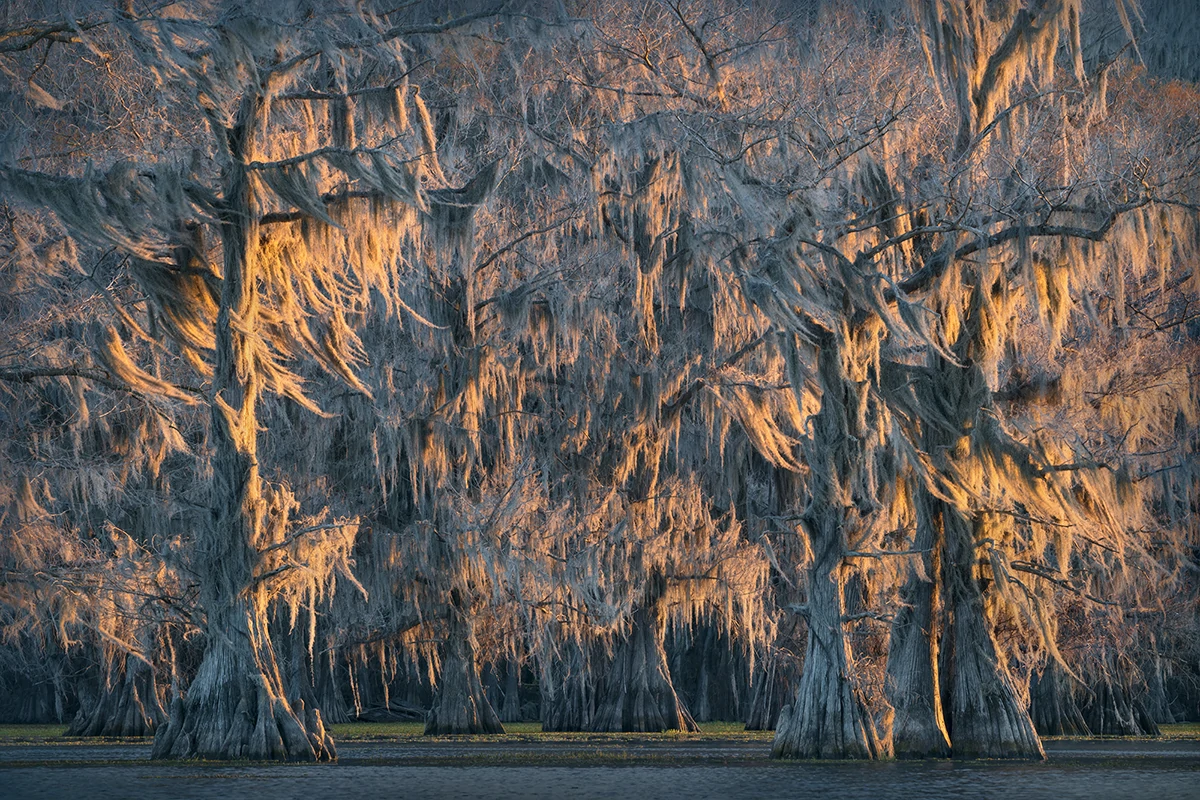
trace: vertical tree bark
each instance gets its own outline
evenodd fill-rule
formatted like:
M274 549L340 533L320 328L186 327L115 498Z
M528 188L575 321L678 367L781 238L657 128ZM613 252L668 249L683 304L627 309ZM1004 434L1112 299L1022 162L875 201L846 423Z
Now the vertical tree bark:
M872 715L852 681L852 653L845 629L846 529L851 492L846 483L863 455L852 425L857 401L837 343L831 334L822 344L817 363L824 392L806 451L810 472L809 499L802 518L814 558L808 569L808 637L804 664L794 703L780 712L771 756L781 758L873 759L889 755L887 742L878 735Z
M896 758L950 757L950 744L942 709L938 651L938 581L940 569L940 514L934 505L937 501L923 489L919 491L917 531L913 545L921 564L920 572L910 574L900 592L900 605L891 628L887 667L888 698L894 710L892 738Z
M1031 698L1030 711L1037 733L1041 736L1090 736L1091 732L1078 707L1070 678L1055 661L1049 660L1041 672L1032 679L1030 692Z
M80 708L66 735L86 737L139 737L151 735L166 716L159 699L154 670L141 659L131 655L121 655L106 661L96 697L93 703Z
M1026 704L1020 698L986 614L977 545L986 539L984 513L975 506L984 488L972 463L980 457L974 449L991 447L1000 431L987 432L987 420L994 419L992 393L981 365L993 346L984 333L993 312L990 296L994 288L990 279L979 273L953 350L958 364L934 353L922 399L932 412L923 435L924 448L955 493L954 503L923 493L925 523L938 529L931 546L942 553L941 579L945 606L942 657L944 682L942 696L953 758L1016 758L1041 759L1045 757Z
M543 665L540 685L542 730L548 732L587 731L592 729L595 716L595 678L587 653L582 645L574 641L561 643L558 649L564 653L557 661Z
M863 699L849 677L852 673L852 656L844 625L844 541L832 530L826 529L810 570L808 607L809 629L804 665L794 703L780 711L772 752L775 758L830 759L873 759L887 756L885 743L880 740L872 717Z
M943 511L943 528L946 538L945 582L950 622L947 631L951 647L950 702L950 734L953 756L957 758L1010 758L1045 759L1045 754L1025 704L1020 701L1016 687L1001 656L984 609L983 596L978 576L979 565L975 552L976 537L973 524L948 508Z
M213 463L213 521L199 532L195 564L200 591L200 607L206 615L207 644L201 665L184 698L174 699L168 721L157 730L153 758L256 759L312 761L335 759L335 747L317 709L298 702L294 708L287 702L269 630L267 593L254 574L265 513L257 456L258 404L261 382L256 361L259 331L256 203L247 164L255 159L254 140L262 99L249 92L241 105L235 125L227 131L230 159L220 226L223 248L223 281L217 321L211 416L215 455Z
M794 691L793 684L782 663L782 657L774 651L765 656L755 673L752 684L750 705L745 727L746 730L775 730L781 711L787 704Z
M443 653L440 677L433 706L425 726L424 735L473 734L504 734L503 724L488 700L481 679L473 621L456 600L451 602L448 632Z
M1148 677L1147 684L1147 696L1145 705L1153 721L1158 724L1172 724L1177 721L1171 706L1171 700L1167 690L1163 658L1156 650L1149 658L1143 670Z
M676 692L671 677L663 641L667 629L662 599L665 589L665 579L660 576L651 578L641 606L634 613L629 634L617 645L613 660L599 682L596 712L591 730L601 732L656 732L670 730L698 732L699 728Z
M1139 736L1159 736L1160 729L1135 689L1131 673L1135 670L1132 665L1113 652L1111 647L1105 646L1101 664L1096 665L1094 677L1087 682L1091 695L1080 710L1092 733L1096 735Z
M499 713L500 718L502 722L517 722L521 720L522 714L520 699L520 679L521 665L515 660L508 660L505 664L505 682L503 692L503 701Z
M695 698L692 705L694 720L706 722L712 720L712 713L709 695L710 691L710 675L709 662L715 634L711 627L706 627L702 646L699 651L699 657L698 674L695 691Z

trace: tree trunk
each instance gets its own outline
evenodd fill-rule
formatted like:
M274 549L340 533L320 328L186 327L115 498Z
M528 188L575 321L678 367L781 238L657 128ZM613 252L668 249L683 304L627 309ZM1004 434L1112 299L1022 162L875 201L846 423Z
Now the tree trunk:
M436 697L425 726L424 735L475 734L501 734L505 732L502 723L486 696L480 676L473 622L469 616L452 607Z
M1144 671L1148 676L1146 707L1155 723L1160 724L1173 724L1177 721L1172 709L1165 676L1164 659L1155 651L1148 661Z
M665 622L660 604L661 591L648 592L646 603L635 612L628 636L617 645L613 661L604 676L597 694L597 709L591 730L601 732L657 732L671 730L698 732L698 727L676 692L671 678L664 646Z
M745 726L745 730L776 730L781 710L785 707L793 691L794 682L788 679L792 673L785 669L782 656L775 652L770 652L756 671L753 681L749 714Z
M264 506L257 454L259 376L260 338L257 249L259 236L251 179L245 166L255 158L253 140L262 100L249 93L240 106L236 124L226 132L231 154L221 224L224 275L215 333L215 365L210 403L215 454L213 462L213 521L199 531L194 564L200 589L200 607L206 616L207 645L200 667L185 697L173 700L168 722L157 730L153 758L256 759L307 761L335 759L333 739L325 730L319 711L298 701L295 708L287 703L269 631L267 592L254 573L263 537Z
M141 659L131 655L125 655L107 661L95 701L86 707L81 707L68 730L66 735L86 737L141 737L151 735L166 716L159 700L154 670Z
M853 674L850 645L844 630L844 572L842 538L834 533L823 542L810 569L808 609L809 629L804 665L794 703L780 711L771 757L806 759L874 759L888 755L885 742L880 740L872 717L863 699L849 677Z
M813 556L808 572L808 635L804 664L794 703L780 712L771 756L779 758L873 759L889 755L888 743L878 736L873 718L853 681L852 654L845 628L847 521L851 511L853 478L864 456L857 427L858 387L849 377L835 336L827 335L818 355L818 370L824 392L819 413L814 418L805 453L810 470L809 499L802 520Z
M1039 675L1035 675L1031 683L1030 713L1037 733L1042 736L1091 736L1092 733L1077 704L1071 679L1055 661L1049 660Z
M709 651L713 636L710 628L705 638L705 643L700 653L699 664L699 674L697 680L694 705L695 712L693 716L694 720L707 722L712 719L712 712L709 698L710 690L709 661Z
M540 685L542 731L549 732L587 731L593 729L596 696L594 678L587 652L582 645L572 640L559 645L559 649L567 652L560 659L542 666Z
M319 708L326 724L346 723L351 719L345 700L337 683L336 664L337 651L331 636L323 637L318 633L311 653L308 644L307 631L299 624L292 626L277 617L275 628L275 639L288 645L280 653L283 662L281 668L285 681L286 696L293 701L299 699L304 701L305 706ZM319 619L316 624L322 627Z
M1098 735L1133 736L1159 736L1160 731L1152 716L1134 690L1131 675L1134 667L1105 647L1102 663L1098 665L1094 679L1087 681L1092 693L1088 701L1083 705L1082 714L1093 734Z
M503 693L503 700L499 714L501 722L521 722L522 714L520 699L520 678L521 666L516 660L510 660L505 663L505 683Z
M887 664L888 699L894 710L892 737L896 758L949 757L951 751L942 708L938 668L938 635L937 624L939 599L937 580L940 564L939 519L928 519L934 500L922 489L919 496L917 531L912 548L919 551L920 571L909 575L900 592L900 606L892 623Z
M1045 755L1029 714L1004 663L987 619L979 580L973 524L945 506L942 513L946 543L945 582L950 619L947 630L950 641L950 710L949 729L953 758L991 758L1044 759Z

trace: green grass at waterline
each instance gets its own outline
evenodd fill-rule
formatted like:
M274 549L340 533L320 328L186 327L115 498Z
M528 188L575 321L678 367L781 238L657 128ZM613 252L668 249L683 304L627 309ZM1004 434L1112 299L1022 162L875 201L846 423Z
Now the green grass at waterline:
M717 740L769 741L774 737L771 731L745 731L741 722L716 722L700 723L701 732L692 734L673 731L662 733L630 733L542 732L539 722L510 723L505 725L506 735L459 737L424 737L422 722L394 722L380 723L354 722L331 726L336 742L367 741L430 740L436 738L451 738L483 741L505 739L532 741L645 740L683 740L694 741ZM96 738L66 737L66 724L0 725L0 745L41 744L83 744L97 742ZM1200 722L1160 725L1163 739L1200 739ZM109 743L146 743L149 739L101 739Z
M768 741L774 736L772 731L746 731L740 722L715 722L699 723L700 733L686 733L678 731L653 733L542 732L540 722L505 723L505 738L533 741L571 741L600 739L609 740L635 739L652 741L685 739L689 741L721 740ZM400 722L373 723L357 722L332 725L335 741L408 740L446 738L487 741L502 737L498 735L443 737L423 737L424 722Z

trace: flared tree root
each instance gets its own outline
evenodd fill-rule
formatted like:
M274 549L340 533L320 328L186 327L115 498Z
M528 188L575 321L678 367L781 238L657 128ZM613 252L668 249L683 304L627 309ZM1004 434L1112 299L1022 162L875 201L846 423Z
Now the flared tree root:
M675 690L662 641L663 633L661 623L653 611L641 610L635 614L635 621L628 637L619 644L614 659L597 692L597 707L591 730L599 732L660 732L670 730L698 732L699 728Z
M67 735L83 737L140 737L153 735L156 729L167 717L160 703L153 669L138 657L127 656L109 667L108 673L94 701L80 708L67 731Z
M204 686L208 691L198 691L194 684L186 699L178 696L172 702L168 723L160 726L155 738L152 759L257 760L308 762L336 760L336 749L331 734L325 728L318 709L305 706L303 699L291 704L271 691L266 680L260 675L252 675L239 680L215 686Z

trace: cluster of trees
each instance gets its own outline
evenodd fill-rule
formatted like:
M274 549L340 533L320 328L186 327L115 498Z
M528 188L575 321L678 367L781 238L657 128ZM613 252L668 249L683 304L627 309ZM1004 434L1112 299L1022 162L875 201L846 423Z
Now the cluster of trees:
M721 0L520 4L124 2L9 6L0 25L4 117L0 283L0 714L18 721L70 715L80 735L155 735L155 757L327 760L336 754L327 723L368 715L424 714L428 733L502 732L504 721L539 717L547 730L694 730L696 718L737 718L776 731L774 754L796 758L1041 757L1038 733L1141 733L1200 710L1200 534L1195 523L1200 367L1200 135L1194 54L1170 35L1187 29L1187 2L947 0L904 7L863 0L765 6Z

